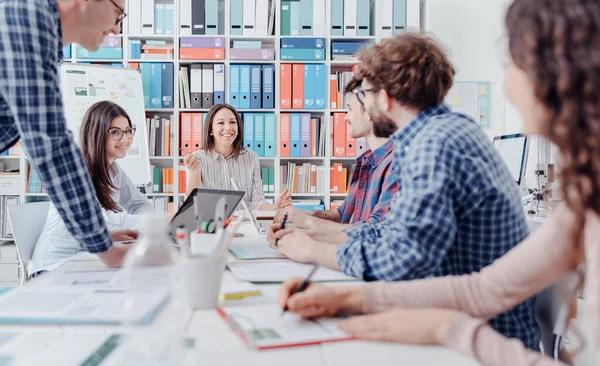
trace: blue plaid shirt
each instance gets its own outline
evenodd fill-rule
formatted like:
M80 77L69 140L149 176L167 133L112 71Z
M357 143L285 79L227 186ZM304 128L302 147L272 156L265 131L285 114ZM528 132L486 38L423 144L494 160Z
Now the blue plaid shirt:
M88 169L66 125L59 85L58 65L62 58L62 32L55 0L1 0L0 5L0 152L12 146L19 138L30 163L41 177L48 194L54 203L72 235L80 242L83 248L93 253L106 252L113 244L101 214L101 209L88 173Z
M350 240L337 249L337 262L345 273L368 280L408 280L436 276L471 274L478 271L506 253L529 234L517 187L501 157L481 128L466 116L453 113L443 104L423 111L406 126L394 134L394 168L400 190L395 196L390 210L381 223L364 224L346 230ZM530 299L511 310L491 320L490 324L504 335L521 339L528 348L537 349L539 338L538 328L534 318L534 302Z

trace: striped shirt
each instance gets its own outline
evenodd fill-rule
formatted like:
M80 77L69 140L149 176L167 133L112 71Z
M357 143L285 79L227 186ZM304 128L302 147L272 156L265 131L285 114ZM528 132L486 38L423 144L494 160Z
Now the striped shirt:
M229 178L233 177L240 189L246 192L244 198L248 204L251 210L257 210L262 204L267 203L264 195L260 172L260 163L257 155L253 150L243 149L236 160L233 154L226 158L216 151L206 152L199 150L196 153L201 165L201 170L202 186L206 188L219 189L234 189Z

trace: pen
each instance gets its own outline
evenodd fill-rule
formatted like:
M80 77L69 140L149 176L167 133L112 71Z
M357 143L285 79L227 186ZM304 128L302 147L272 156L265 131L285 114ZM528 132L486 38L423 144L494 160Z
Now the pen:
M190 246L188 233L183 225L181 225L177 227L176 232L176 241L184 255L188 257L191 256Z
M286 211L284 214L284 217L281 224L280 230L284 230L285 228L286 223L288 218L288 214ZM277 248L278 244L278 240L280 239L276 239L275 245Z
M316 272L319 267L319 264L315 264L312 270L307 277L294 292L293 294L296 294L303 291L307 288L310 283L310 280ZM283 309L282 316L283 316L288 309L287 302Z
M182 148L180 148L181 151L189 155L190 154L192 153Z

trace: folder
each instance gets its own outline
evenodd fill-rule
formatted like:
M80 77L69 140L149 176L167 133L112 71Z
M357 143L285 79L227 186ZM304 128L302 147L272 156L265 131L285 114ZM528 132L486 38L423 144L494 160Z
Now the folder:
M165 4L163 3L155 3L154 20L154 33L159 35L165 33Z
M281 21L280 28L280 35L284 36L288 36L291 35L290 28L290 1L281 1L280 8L280 19L281 17L280 23Z
M255 113L254 116L254 150L260 158L265 156L265 115L261 113Z
M192 0L180 0L180 36L187 36L192 35Z
M209 108L213 106L213 94L214 90L213 81L213 73L214 73L212 64L202 64L202 108Z
M244 113L243 116L244 128L243 126L244 147L248 149L254 149L254 113Z
M283 60L308 61L320 61L325 59L325 54L324 50L318 49L280 49L280 59Z
M250 65L240 65L240 108L250 108L250 86L251 80L250 69Z
M224 64L213 64L214 72L213 76L214 80L214 88L213 105L225 103L225 83Z
M255 23L256 4L256 0L243 0L243 36L255 36L255 26L254 21Z
M192 35L201 35L205 34L205 0L192 0Z
M275 172L275 168L270 168L268 169L269 179L269 192L271 193L275 193L275 176L274 178Z
M204 20L205 28L205 34L210 35L217 35L219 26L218 22L219 22L219 0L205 0L205 22Z
M344 31L343 36L357 36L356 30L357 14L357 0L344 0Z
M261 93L262 87L262 83L261 79L262 69L261 65L251 65L251 93L250 108L257 109L261 108L261 100L262 98Z
M151 63L151 71L150 94L150 108L161 108L162 104L162 74L161 63Z
M276 139L276 135L275 114L269 113L265 115L264 121L265 125L264 131L265 139L264 145L265 143L265 152L264 156L269 157L276 157L276 145L277 141Z
M367 144L366 137L361 137L356 139L356 144L355 142L356 148L356 156L358 157L360 156L368 150Z
M391 38L393 35L393 0L380 0L380 8L379 6L381 24L380 29L381 38Z
M292 109L292 64L280 64L280 109Z
M298 0L296 1L290 1L290 35L295 36L301 35L300 34L300 1Z
M408 31L414 32L418 32L420 29L420 10L421 10L419 2L412 1L408 1L404 0L406 1L406 27Z
M301 115L297 113L292 113L290 120L290 156L295 157L301 157Z
M187 151L202 149L203 145L202 143L203 139L203 119L204 113L192 113L192 124L191 133L192 137L191 144L192 142L191 149Z
M192 151L192 113L181 113L181 119L180 124L181 134L180 147L188 151Z
M280 152L279 150L280 157L290 157L290 118L290 114L286 113L282 113L280 116Z
M370 0L357 0L357 27L356 32L357 36L370 36L371 31L370 27L371 11Z
M129 0L127 5L128 11L127 9L128 15L127 17L128 21L128 34L131 35L137 36L142 34L141 17L142 4L142 0Z
M300 156L305 157L310 157L311 155L310 147L311 127L311 115L307 113L303 113L301 116L301 125L300 129L301 139Z
M140 63L139 66L141 72L142 80L143 91L144 101L144 108L150 108L150 104L151 76L151 63Z
M325 65L321 64L315 64L315 72L314 87L315 109L326 109L327 82L327 69Z
M313 0L313 12L312 16L313 20L313 31L312 35L319 37L326 37L326 18L325 1Z
M203 75L202 64L192 64L190 72L190 84L191 104L191 108L202 108L202 98L203 100L202 91L202 77Z
M346 130L345 113L336 112L338 113L334 113L333 140L333 149L334 147L333 156L336 157L346 157L346 153L345 149L346 145L345 141L346 137Z
M344 36L344 15L345 11L344 6L345 8L344 0L331 0L331 36Z
M269 180L268 172L268 168L261 168L261 178L262 182L263 190L264 193L268 193L268 185L269 187L268 178ZM234 251L231 249L230 249L234 255L235 257L235 251Z
M324 50L326 46L326 38L295 38L285 38L281 39L281 49L315 49Z
M186 191L187 185L186 183L187 177L185 165L182 163L180 163L178 169L178 193L184 194Z
M181 60L224 60L224 48L180 48L179 56Z
M142 0L141 13L142 35L154 35L154 0Z
M234 36L237 35L243 35L243 0L230 0L230 35Z
M174 22L175 24L174 4L172 3L166 3L165 6L165 11L164 15L165 21L165 34L168 35L173 35L175 32L175 27Z
M337 101L338 93L337 89L338 85L337 75L335 74L331 74L333 75L329 75L329 91L330 109L338 109L338 105Z
M351 130L348 126L346 121L343 121L347 124L345 125L346 131L346 144L345 153L346 157L356 157L357 150L356 147L356 140L351 135ZM344 117L346 117L346 114L344 114Z
M406 15L407 7L407 0L393 0L393 34L400 34L404 32L406 28L406 23L407 13Z
M229 104L236 108L240 108L240 65L231 64L229 68L230 70L229 91L230 89L229 96Z
M162 99L161 108L173 108L174 106L173 85L174 87L174 65L171 63L162 63L162 82L161 80L162 88Z
M255 29L254 36L268 36L269 8L269 0L256 0L255 21Z
M179 41L180 45L180 48L185 49L185 48L208 49L224 49L225 45L225 37L207 37L181 37Z
M229 60L252 60L250 61L258 60L269 60L271 61L275 59L275 50L271 48L264 49L258 48L253 49L237 48L231 48L229 51Z
M313 36L313 29L312 25L313 21L313 0L300 0L300 35L309 36ZM314 0L316 1L323 2L322 0Z
M311 109L315 107L315 76L316 68L314 64L305 64L304 67L304 108Z
M262 107L266 109L270 109L274 108L274 83L273 85L274 79L274 65L262 65L263 76L262 79Z
M292 71L292 91L293 109L304 109L304 69L303 64L293 64Z

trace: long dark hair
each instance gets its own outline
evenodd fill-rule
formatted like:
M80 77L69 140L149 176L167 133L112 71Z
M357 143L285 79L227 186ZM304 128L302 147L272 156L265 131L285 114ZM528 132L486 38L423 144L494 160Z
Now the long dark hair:
M112 169L109 165L107 159L106 144L107 134L112 120L117 117L125 117L128 121L130 127L132 127L131 119L123 108L113 102L107 101L101 101L91 106L87 111L83 119L80 129L80 144L84 158L88 167L95 190L100 203L103 208L115 212L121 211L118 205L112 198L112 194L116 188L110 177L110 173Z
M214 136L211 135L213 129L212 124L216 114L220 110L225 108L230 110L235 116L238 129L238 134L233 143L233 154L236 160L243 149L243 124L239 113L234 107L226 103L222 103L213 106L207 113L203 130L203 147L206 152L212 152L214 149Z

